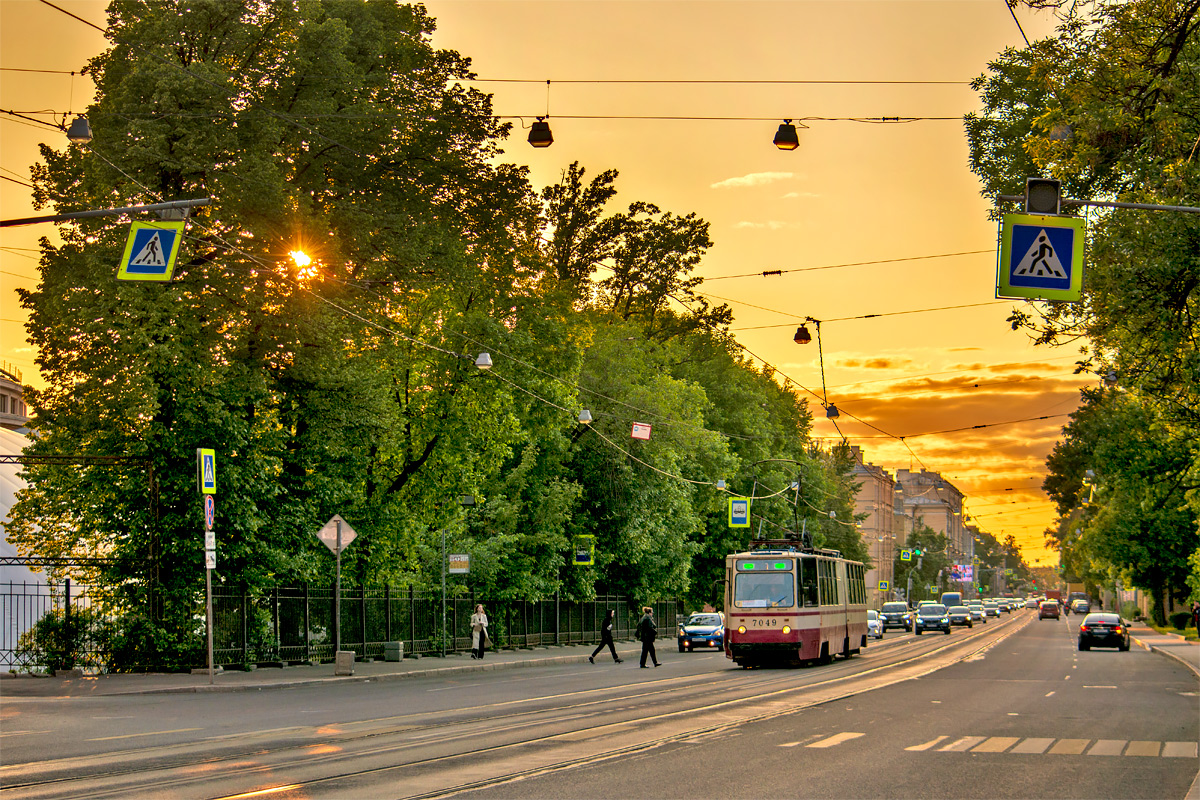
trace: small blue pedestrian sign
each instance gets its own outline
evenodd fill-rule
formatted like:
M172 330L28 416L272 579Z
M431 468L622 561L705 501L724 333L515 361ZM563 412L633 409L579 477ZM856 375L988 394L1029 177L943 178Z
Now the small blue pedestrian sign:
M912 550L908 549L902 549L900 555L900 561L908 562L912 560Z
M126 247L117 274L118 280L153 281L167 282L172 279L175 262L179 252L185 226L185 221L132 222Z
M747 498L732 497L728 499L729 505L729 527L750 527L749 510L751 501Z
M202 448L197 450L199 487L201 495L216 495L215 467L215 450Z
M1008 214L1003 217L996 297L1001 298L1022 298L1078 302L1082 297L1084 241L1084 220L1077 218L1023 214Z
M890 587L890 584L888 580L880 580L878 583L878 591L883 592L889 591Z

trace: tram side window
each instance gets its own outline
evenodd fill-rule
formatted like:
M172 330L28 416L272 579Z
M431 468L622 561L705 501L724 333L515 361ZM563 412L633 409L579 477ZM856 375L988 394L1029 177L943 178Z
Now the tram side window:
M834 562L822 559L818 561L818 580L820 588L820 601L822 605L840 605L840 600Z
M817 562L811 559L802 558L797 560L798 566L798 577L801 601L804 606L811 607L819 606L819 602L817 574Z

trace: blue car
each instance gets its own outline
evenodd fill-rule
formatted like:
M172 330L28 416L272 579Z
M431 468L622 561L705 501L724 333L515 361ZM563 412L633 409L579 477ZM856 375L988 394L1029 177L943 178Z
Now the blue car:
M724 624L723 615L718 612L702 612L693 614L678 627L677 635L679 652L690 651L699 648L717 650L723 649L724 637Z

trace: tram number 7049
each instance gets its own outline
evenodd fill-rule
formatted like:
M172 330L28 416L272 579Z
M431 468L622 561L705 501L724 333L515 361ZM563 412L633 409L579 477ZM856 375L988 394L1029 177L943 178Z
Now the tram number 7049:
M779 620L772 618L771 619L757 618L753 618L748 619L749 627L758 628L774 628L779 627Z

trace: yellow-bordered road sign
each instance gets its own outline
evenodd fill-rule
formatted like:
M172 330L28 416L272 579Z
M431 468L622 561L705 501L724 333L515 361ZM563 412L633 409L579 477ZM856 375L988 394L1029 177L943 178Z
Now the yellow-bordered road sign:
M1000 298L1024 298L1078 302L1082 296L1085 228L1083 219L1048 215L1008 214L1003 216L996 296Z
M175 262L181 247L186 221L173 221L135 222L131 225L126 247L117 273L118 280L155 281L171 281Z

